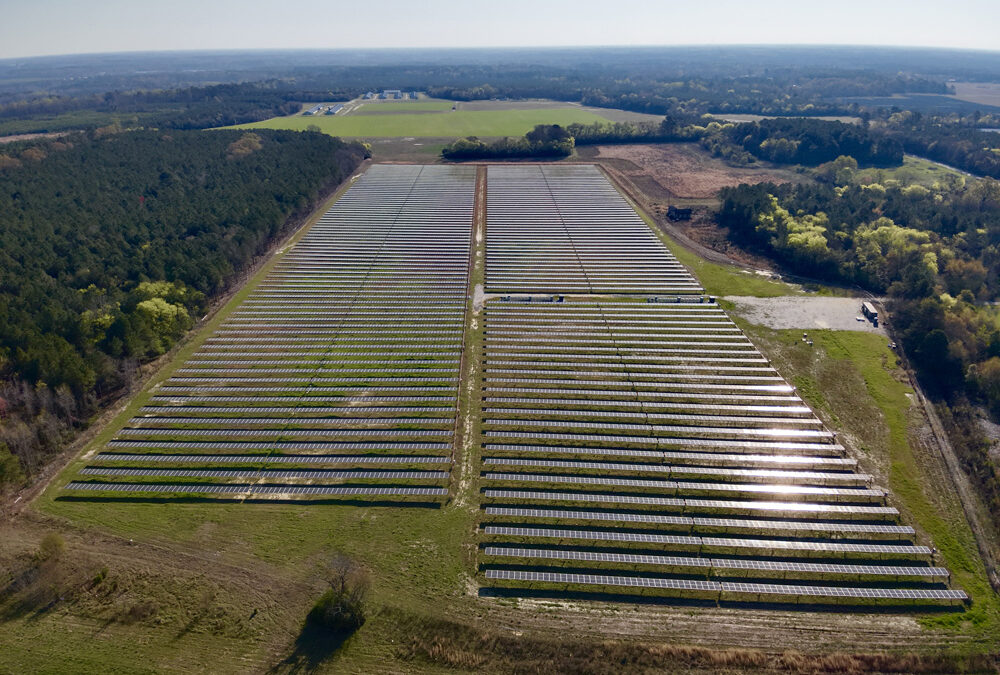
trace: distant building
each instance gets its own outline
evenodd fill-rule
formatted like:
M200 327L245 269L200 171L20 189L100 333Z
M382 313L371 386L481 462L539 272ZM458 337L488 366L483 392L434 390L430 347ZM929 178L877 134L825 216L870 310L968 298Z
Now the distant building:
M336 104L328 107L325 114L328 115L334 115L336 114L345 107L341 104Z

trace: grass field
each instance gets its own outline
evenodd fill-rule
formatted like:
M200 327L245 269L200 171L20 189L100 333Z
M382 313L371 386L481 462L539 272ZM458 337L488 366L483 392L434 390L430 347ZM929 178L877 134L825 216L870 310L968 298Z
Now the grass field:
M950 178L963 178L963 173L932 161L909 155L905 155L903 165L899 167L883 169L866 169L858 172L855 177L855 182L862 184L867 184L889 180L895 180L905 185L919 184L929 188Z
M354 138L405 137L454 137L477 136L481 137L520 136L539 124L553 124L566 125L574 123L591 124L608 120L595 114L576 107L469 111L463 110L451 111L449 107L441 113L413 114L413 110L396 114L387 113L365 114L367 108L377 105L402 105L407 102L365 105L359 112L346 116L298 116L275 118L252 124L240 125L234 128L256 128L305 130L313 124L329 135ZM408 105L419 106L426 102L413 102Z
M365 102L351 112L350 115L382 114L390 114L404 112L439 112L450 111L455 102L447 100L435 99L413 101L405 100L398 101L394 100L376 101Z

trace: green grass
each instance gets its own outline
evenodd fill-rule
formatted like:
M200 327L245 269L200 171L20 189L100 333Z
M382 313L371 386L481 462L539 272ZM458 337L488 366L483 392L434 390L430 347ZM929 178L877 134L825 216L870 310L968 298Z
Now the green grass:
M587 124L607 121L595 114L575 107L521 110L473 111L446 111L439 114L380 114L337 116L298 116L274 118L256 123L240 125L234 128L256 128L305 130L313 124L329 135L354 138L409 137L521 136L538 124L553 124L566 125L576 122Z
M954 629L972 637L973 641L996 648L1000 633L1000 599L990 588L973 534L960 504L949 483L944 491L935 489L934 480L941 460L934 451L916 443L919 421L914 419L910 396L912 392L899 366L896 354L888 347L885 338L875 334L845 331L809 331L815 347L803 344L800 330L772 331L740 322L754 337L765 344L765 351L777 356L784 375L796 385L803 398L838 430L847 432L857 439L862 453L871 462L886 469L893 500L916 528L927 535L939 551L938 562L951 571L954 585L966 591L974 601L967 612L924 616L919 619L928 628ZM827 361L817 366L817 348Z
M936 163L910 155L905 155L903 165L899 167L884 169L867 169L859 171L855 176L855 182L860 184L883 183L889 180L899 181L902 185L911 185L916 184L931 188L937 183L942 183L952 177L965 177L961 173Z
M408 101L384 100L366 102L358 108L349 114L349 116L372 114L382 114L405 111L410 112L423 112L450 111L455 102L447 100L435 99L428 100Z

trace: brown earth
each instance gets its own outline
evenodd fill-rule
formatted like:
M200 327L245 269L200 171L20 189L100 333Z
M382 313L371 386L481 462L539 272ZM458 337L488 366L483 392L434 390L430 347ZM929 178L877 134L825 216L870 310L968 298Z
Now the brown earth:
M652 145L620 145L598 146L595 161L610 163L630 178L650 196L664 198L706 200L715 198L719 189L744 183L755 184L768 181L777 183L804 182L803 177L791 171L765 166L749 168L730 166L720 159L713 157L695 143L672 143Z
M787 170L731 167L693 143L678 144L587 146L577 149L577 160L598 163L618 187L656 221L657 225L680 244L711 262L734 265L750 269L773 269L773 263L765 258L754 255L735 246L728 238L728 230L715 224L714 213L718 205L716 193L722 187L770 180L776 182L805 182L803 176ZM665 215L670 204L693 208L692 220L677 222L668 220Z

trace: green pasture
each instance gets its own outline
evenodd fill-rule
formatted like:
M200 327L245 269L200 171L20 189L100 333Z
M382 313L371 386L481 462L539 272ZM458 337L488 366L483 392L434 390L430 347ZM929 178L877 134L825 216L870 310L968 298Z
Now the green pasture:
M431 99L414 101L410 100L401 101L391 100L382 100L365 102L350 113L350 116L358 115L389 114L400 112L438 112L449 111L456 103L449 100Z
M608 120L591 112L575 107L478 111L450 110L450 106L440 113L412 114L414 109L398 114L389 113L365 114L366 108L385 105L402 106L404 102L397 104L368 104L357 113L346 116L298 116L274 118L255 123L240 125L233 128L248 128L286 129L304 131L314 124L323 132L334 136L354 138L405 137L456 137L477 136L482 137L521 136L538 124L557 124L565 126L574 123L591 124ZM411 102L409 106L418 106L433 102Z

